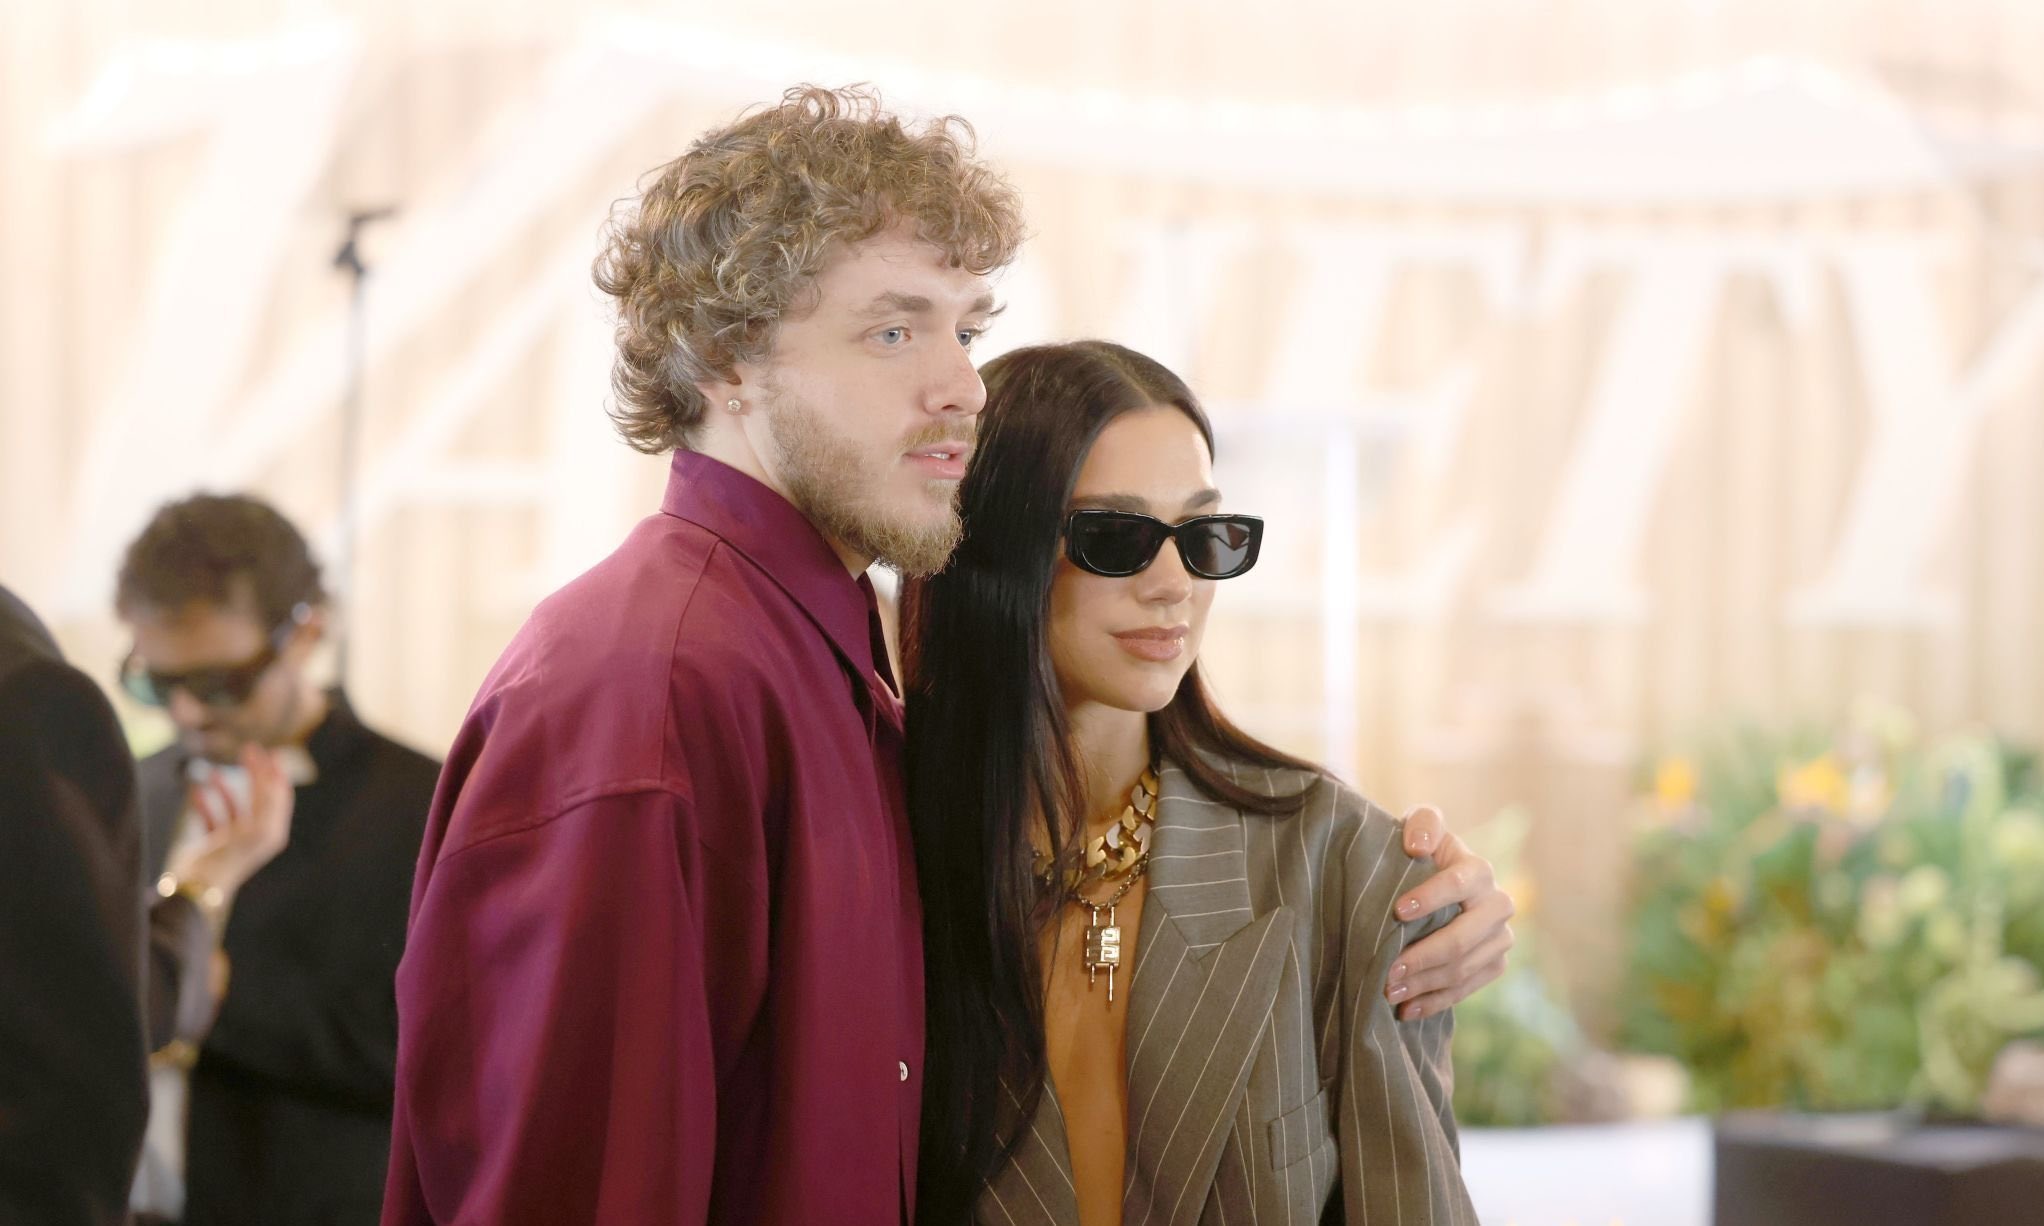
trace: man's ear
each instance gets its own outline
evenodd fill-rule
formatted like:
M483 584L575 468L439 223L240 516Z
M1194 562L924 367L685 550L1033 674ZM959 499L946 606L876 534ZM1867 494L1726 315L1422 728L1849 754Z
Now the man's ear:
M757 381L747 382L743 370L735 369L728 380L698 382L695 386L705 398L709 416L728 415L741 416L752 410L759 385Z
M325 640L329 629L329 611L326 605L316 605L311 607L304 620L297 625L287 641L285 649L307 654Z

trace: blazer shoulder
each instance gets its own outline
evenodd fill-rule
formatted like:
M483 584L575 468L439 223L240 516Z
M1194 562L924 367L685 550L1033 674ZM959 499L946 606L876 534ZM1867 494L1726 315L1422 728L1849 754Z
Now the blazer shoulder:
M1403 822L1347 783L1325 771L1269 772L1272 794L1299 795L1301 802L1290 814L1264 819L1280 825L1271 846L1297 849L1267 860L1269 871L1305 889L1305 895L1288 890L1287 898L1314 897L1300 921L1329 932L1345 932L1351 916L1364 911L1390 918L1396 896L1411 885L1420 863L1410 858L1403 847Z
M1297 825L1307 842L1339 855L1353 842L1374 849L1388 840L1395 841L1402 832L1402 822L1349 784L1322 768L1269 768L1217 759L1236 781L1271 797L1296 797L1299 803L1289 812L1264 819L1285 825Z
M1387 840L1395 842L1402 836L1403 821L1348 784L1330 775L1321 774L1319 782L1322 806L1334 833L1353 838L1373 846Z

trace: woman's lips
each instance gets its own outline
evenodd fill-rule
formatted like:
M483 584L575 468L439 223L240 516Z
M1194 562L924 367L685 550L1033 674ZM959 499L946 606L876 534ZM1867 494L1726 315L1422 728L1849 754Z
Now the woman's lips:
M1145 628L1116 632L1113 636L1124 651L1140 659L1153 662L1168 662L1179 657L1184 649L1189 626Z

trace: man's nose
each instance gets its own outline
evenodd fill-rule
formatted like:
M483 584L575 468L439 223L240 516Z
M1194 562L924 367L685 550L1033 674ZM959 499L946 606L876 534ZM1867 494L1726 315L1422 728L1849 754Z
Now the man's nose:
M931 412L968 418L976 417L984 408L986 397L985 387L968 349L961 345L953 348L940 359L941 367L935 373L928 404Z
M180 685L171 688L166 705L166 710L175 724L182 728L195 728L207 723L208 709Z

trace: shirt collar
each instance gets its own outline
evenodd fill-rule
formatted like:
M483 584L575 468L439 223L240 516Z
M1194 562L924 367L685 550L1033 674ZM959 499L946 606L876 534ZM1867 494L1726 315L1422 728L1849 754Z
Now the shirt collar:
M662 512L709 530L742 554L787 594L828 637L837 650L864 677L879 674L891 688L893 681L883 653L876 661L877 601L870 580L863 575L854 579L825 537L791 502L759 481L711 457L685 449L674 452Z

